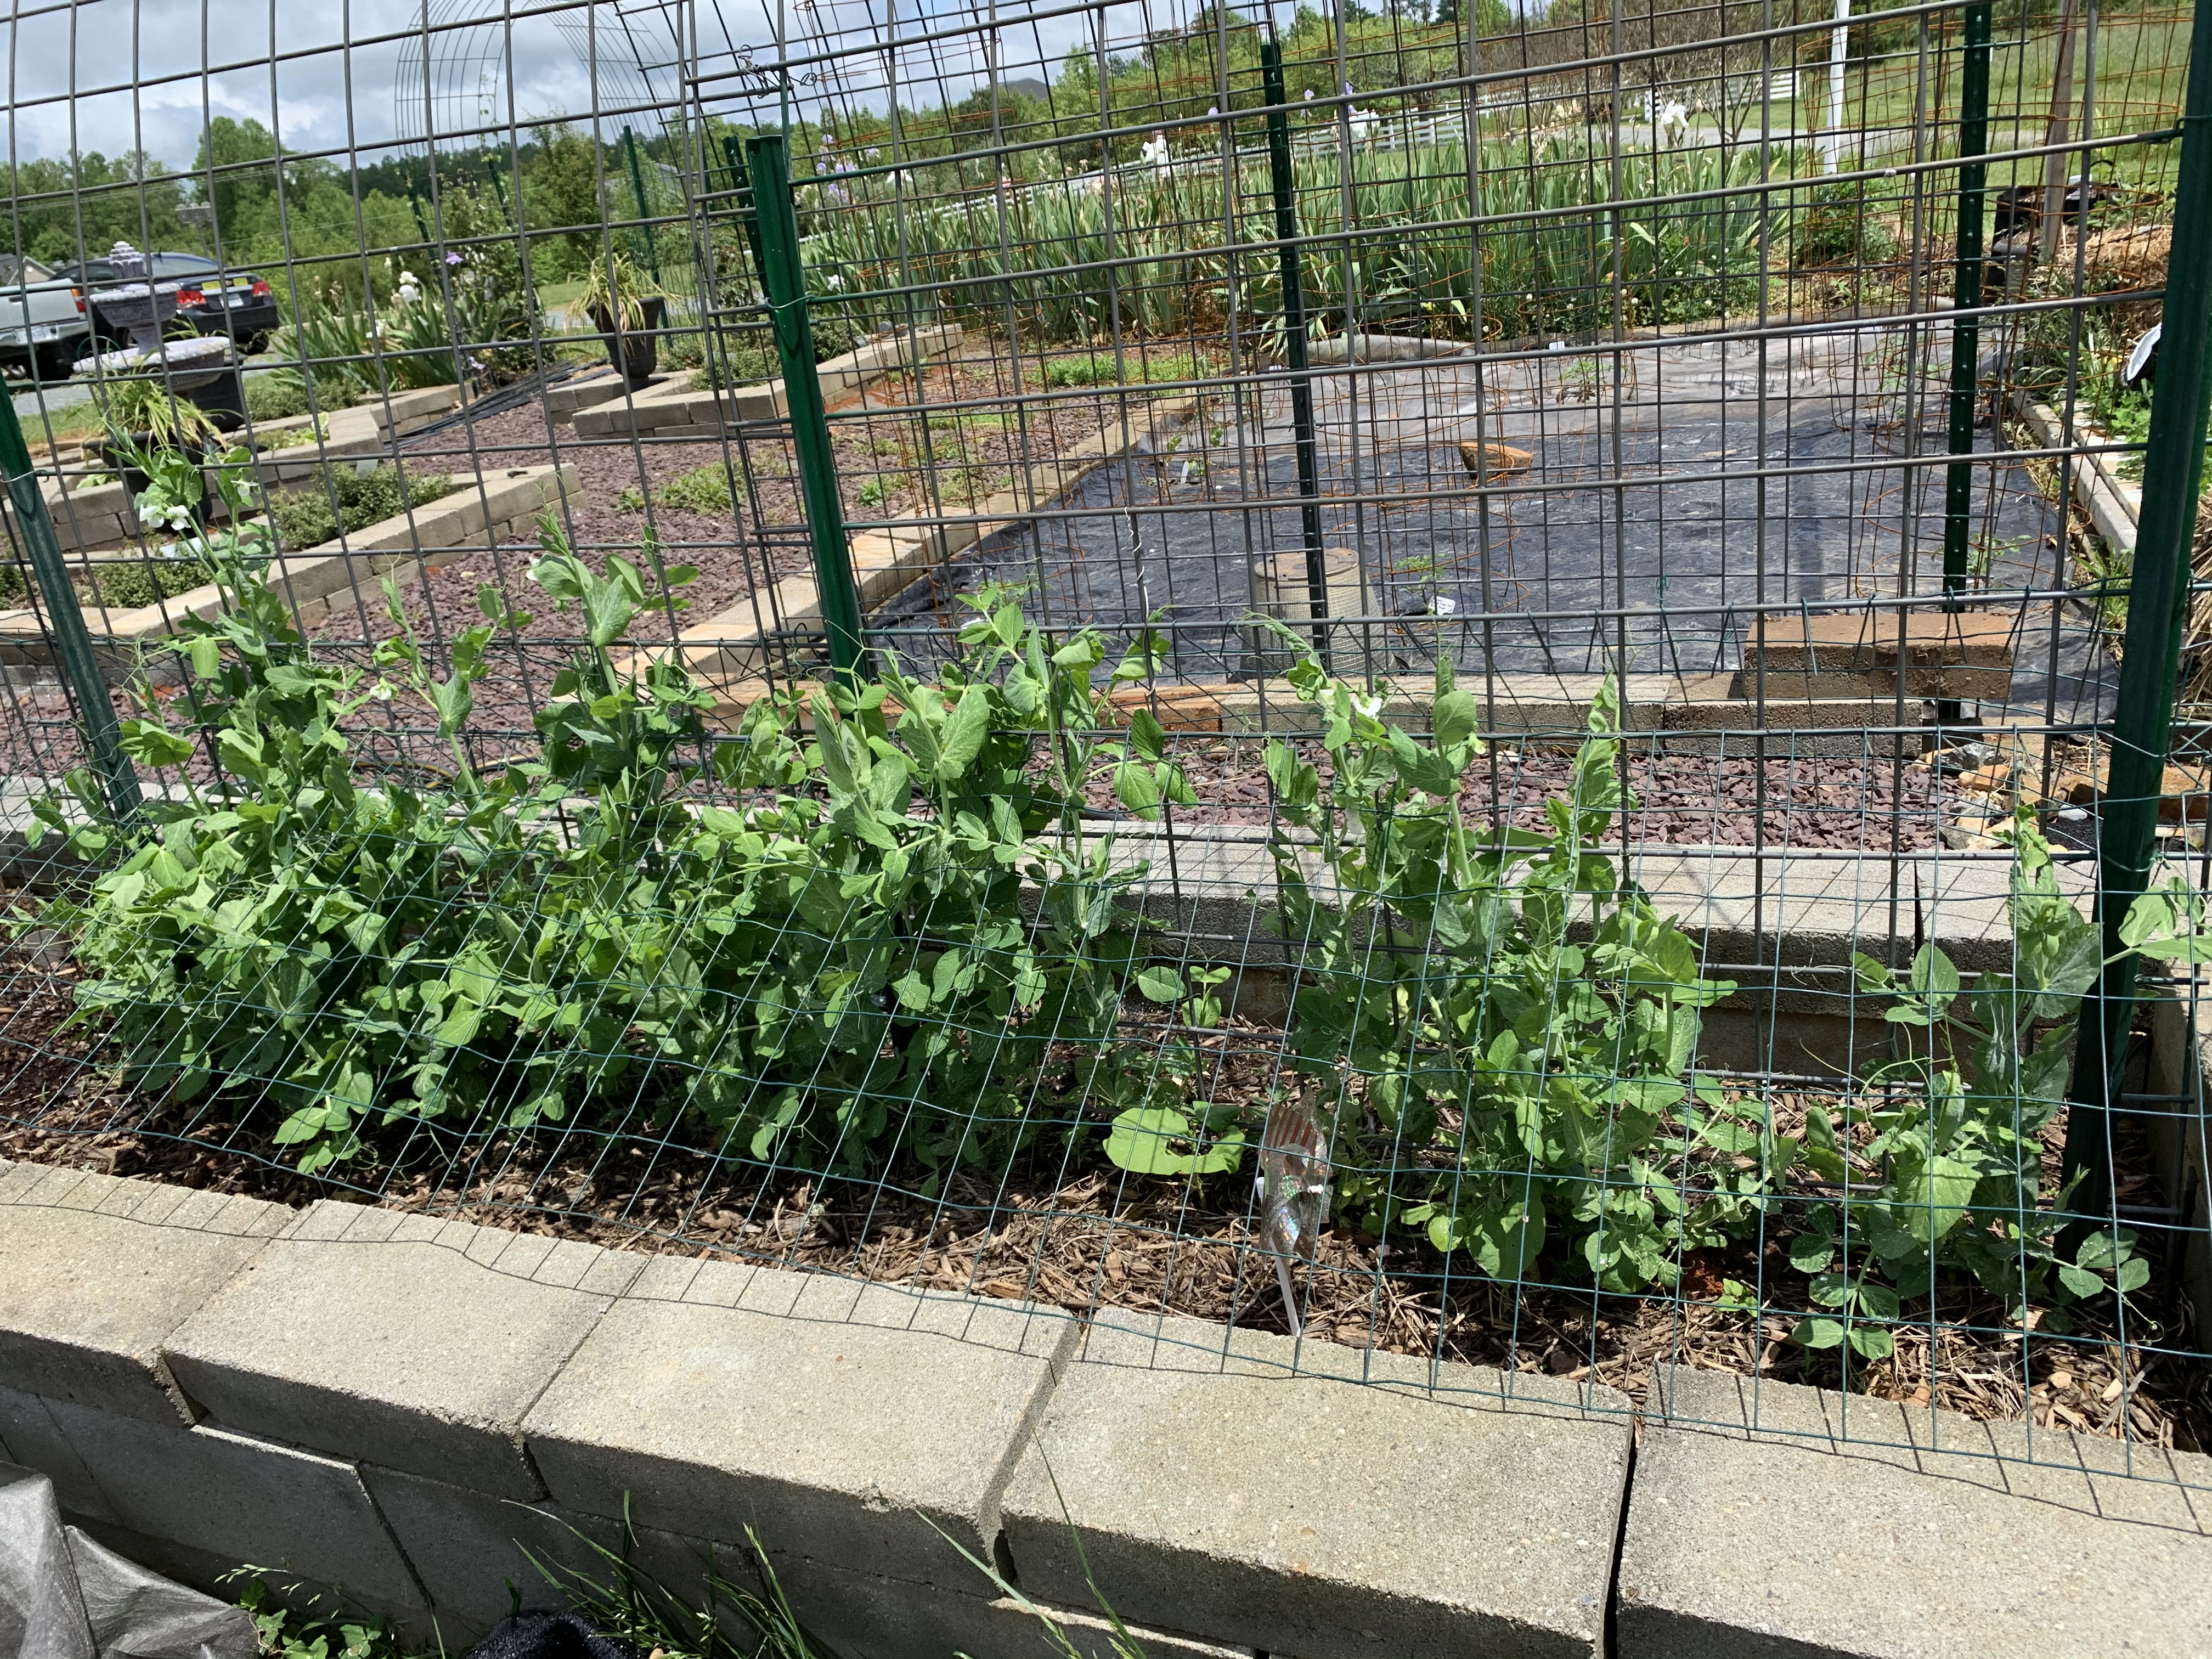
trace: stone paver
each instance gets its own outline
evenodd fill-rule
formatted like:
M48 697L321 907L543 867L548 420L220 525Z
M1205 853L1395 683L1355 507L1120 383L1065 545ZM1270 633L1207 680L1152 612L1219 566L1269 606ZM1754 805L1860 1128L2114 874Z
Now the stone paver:
M773 1549L817 1559L870 1564L890 1577L957 1584L973 1571L937 1528L987 1557L996 1532L997 1501L1018 1440L1048 1379L1048 1360L1073 1328L1066 1315L958 1297L926 1297L836 1279L655 1257L531 1412L526 1428L531 1454L556 1504L601 1515L621 1515L626 1493L638 1523L733 1541L752 1523Z
M174 1330L258 1255L295 1213L282 1206L158 1183L22 1163L0 1173L0 1386L179 1425L189 1419L160 1352Z
M73 1519L110 1520L113 1517L104 1494L54 1419L46 1401L39 1396L0 1387L0 1460L39 1471L52 1481L60 1508Z
M118 1524L132 1533L184 1546L195 1558L228 1565L250 1564L301 1576L315 1584L340 1587L364 1605L408 1618L424 1610L421 1591L351 1464L210 1427L172 1427L56 1402L53 1416L107 1498ZM126 1556L131 1548L99 1534Z
M2212 1537L2181 1482L2212 1486L2212 1460L2018 1425L1977 1424L1959 1415L1715 1372L1674 1370L1654 1383L1677 1427L1648 1426L1638 1453L1618 1578L1619 1659L1727 1659L1816 1654L1859 1659L2100 1659L2120 1653L2198 1659L2212 1656ZM2121 1477L2130 1458L2154 1480Z
M188 1396L222 1425L514 1498L536 1498L542 1491L521 1450L521 1419L646 1260L634 1254L326 1200L303 1214L297 1226L170 1340L167 1358Z
M1515 1376L1518 1409L1498 1408L1506 1377L1454 1365L1435 1374L1443 1393L1428 1395L1429 1367L1414 1361L1284 1340L1183 1321L1109 1321L1096 1325L1054 1394L1001 1508L1006 1539L1024 1592L1057 1602L1097 1606L1091 1582L1128 1620L1316 1659L1445 1659L1445 1656L1596 1655L1602 1652L1606 1591L1630 1450L1626 1400L1595 1389L1586 1412L1576 1390ZM1335 1376L1291 1376L1292 1360L1350 1373L1360 1370L1385 1386L1353 1387Z
M611 1583L617 1571L600 1550L627 1557L634 1569L695 1607L706 1595L707 1568L719 1561L714 1547L702 1540L636 1528L626 1547L621 1522L608 1517L559 1510L549 1504L519 1503L398 1471L364 1464L360 1474L393 1537L416 1571L441 1628L449 1635L478 1633L507 1616L513 1607L508 1585L520 1593L526 1608L561 1606L564 1598L538 1564L550 1567L563 1585L575 1582L562 1574L575 1573L602 1584Z

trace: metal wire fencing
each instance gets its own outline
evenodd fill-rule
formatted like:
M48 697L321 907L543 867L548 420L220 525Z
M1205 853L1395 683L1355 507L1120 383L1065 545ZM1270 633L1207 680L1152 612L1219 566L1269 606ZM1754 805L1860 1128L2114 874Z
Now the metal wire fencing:
M1534 1370L1645 1395L1654 1366L1684 1362L2028 1425L2025 1456L2074 1457L2060 1429L2124 1441L2129 1473L2190 1481L2166 1454L2204 1444L2207 1178L2196 994L2207 788L2200 732L2203 306L2211 157L2185 107L2191 15L2148 8L1903 5L1853 20L1777 5L1461 15L1109 6L928 12L824 0L764 18L714 5L428 6L405 27L118 77L74 56L67 88L18 81L18 129L112 107L143 131L182 88L264 77L267 120L202 119L191 170L59 153L14 167L15 302L86 346L67 368L28 349L10 476L6 735L20 894L1 1039L6 1152L299 1198L331 1191L647 1249L727 1255L954 1291L1197 1318L1496 1368L1438 1384L1508 1393ZM191 237L210 271L160 292Z

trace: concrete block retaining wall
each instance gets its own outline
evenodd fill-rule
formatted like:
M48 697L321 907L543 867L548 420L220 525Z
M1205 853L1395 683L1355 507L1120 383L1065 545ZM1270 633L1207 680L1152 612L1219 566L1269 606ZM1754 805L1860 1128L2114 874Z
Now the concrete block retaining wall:
M319 479L331 465L382 459L393 441L427 426L459 406L459 387L449 386L392 393L389 398L323 412L323 437L293 447L262 450L256 461L256 478L266 490L297 488ZM139 534L133 495L119 480L85 487L69 476L46 479L40 483L59 549L64 553L125 546ZM225 441L265 441L308 425L314 417L303 416L259 423ZM0 503L0 520L11 519L13 508ZM219 502L210 509L220 517Z
M752 386L714 391L693 389L690 372L683 370L647 388L624 395L618 392L589 404L573 404L568 414L577 434L584 438L650 437L659 439L716 437L743 422L776 420L788 412L787 395L781 378ZM961 344L963 330L949 324L872 342L818 364L817 375L823 398L833 402L915 362L951 353Z
M966 1558L995 1561L1090 1654L1108 1652L1107 1601L1158 1659L1444 1659L1448 1656L2212 1654L2212 1462L1711 1373L1662 1373L1642 1425L1612 1390L1109 1310L1089 1322L1047 1309L584 1245L327 1200L301 1211L73 1170L16 1164L0 1179L0 1449L52 1477L69 1518L117 1548L197 1583L245 1561L331 1586L456 1643L505 1613L510 1583L548 1603L531 1558L592 1571L594 1546L621 1548L627 1505L633 1559L679 1591L748 1572L747 1528L757 1528L803 1620L854 1659L994 1659L1042 1651L1035 1623Z
M538 515L579 490L579 473L573 463L456 475L450 493L319 545L274 560L265 579L283 592L302 627L313 627L331 610L364 603L372 616L382 613L379 580L383 572L405 562L434 570L470 554L534 538ZM85 617L95 637L103 671L113 680L147 672L160 679L175 665L148 663L143 647L175 634L186 617L213 617L222 609L222 589L210 583L131 611L88 606ZM44 623L35 610L0 611L0 662L44 666L52 653Z

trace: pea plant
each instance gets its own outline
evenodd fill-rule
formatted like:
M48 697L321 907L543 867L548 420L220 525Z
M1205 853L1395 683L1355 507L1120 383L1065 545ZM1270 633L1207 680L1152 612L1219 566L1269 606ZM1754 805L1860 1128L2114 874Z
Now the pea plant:
M1139 942L1119 895L1145 873L1079 826L1084 787L1103 775L1140 817L1189 792L1156 728L1110 732L1097 635L1048 640L1002 591L982 595L957 661L927 680L890 667L875 682L755 703L732 739L708 732L708 696L675 661L620 667L615 647L646 610L678 607L690 570L611 557L603 575L570 552L550 521L530 580L579 625L580 641L538 717L538 753L480 768L465 738L475 684L500 636L528 623L489 589L441 664L401 624L367 672L314 659L246 542L214 550L226 607L184 637L185 723L133 720L124 741L140 763L183 771L186 787L130 824L85 823L72 833L106 872L43 918L73 932L82 965L76 1018L100 1025L130 1079L186 1103L211 1093L276 1113L271 1139L312 1173L364 1157L396 1129L489 1133L637 1112L665 1125L687 1113L743 1155L853 1170L909 1153L933 1182L955 1164L995 1160L1132 1068L1112 1030ZM444 776L365 773L361 715L395 701L422 708L451 760ZM1142 634L1107 677L1108 686L1153 672L1159 642Z
M2061 892L2048 843L2024 810L2001 835L2015 850L2009 901L2014 971L1982 975L1969 990L1958 968L1938 946L1924 945L1902 973L1860 953L1853 960L1861 994L1887 999L1897 1057L1873 1069L1835 1119L1816 1103L1808 1109L1802 1155L1807 1167L1845 1195L1816 1207L1789 1245L1792 1264L1810 1275L1813 1301L1832 1312L1800 1322L1795 1340L1814 1349L1845 1345L1869 1359L1888 1355L1901 1298L1928 1297L1945 1274L1967 1277L2006 1303L2016 1320L2038 1307L2044 1328L2066 1330L2070 1304L2142 1289L2151 1274L2130 1229L2087 1229L2068 1253L2061 1249L2073 1203L2070 1190L2045 1194L2041 1135L2064 1106L2082 1000L2106 964L2098 929ZM2203 949L2193 894L2179 886L2139 898L2121 930L2124 945L2148 957L2189 958Z
M1702 978L1692 942L1596 844L1614 816L1633 805L1617 769L1619 698L1609 680L1596 696L1567 794L1547 802L1547 828L1533 834L1471 822L1459 799L1459 779L1480 752L1476 703L1439 662L1427 743L1380 720L1382 699L1333 678L1309 654L1291 671L1291 682L1320 717L1330 778L1276 740L1266 757L1285 830L1273 842L1285 927L1304 952L1293 1041L1299 1065L1358 1080L1338 1121L1339 1192L1369 1226L1416 1225L1439 1252L1462 1252L1486 1275L1527 1278L1548 1245L1605 1289L1632 1290L1674 1280L1680 1251L1725 1239L1755 1216L1795 1147L1692 1071L1704 1009L1734 987Z

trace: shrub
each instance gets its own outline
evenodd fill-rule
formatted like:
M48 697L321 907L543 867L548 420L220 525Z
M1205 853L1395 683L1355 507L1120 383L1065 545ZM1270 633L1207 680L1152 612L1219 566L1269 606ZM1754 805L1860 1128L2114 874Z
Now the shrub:
M690 383L692 389L704 391L757 385L781 377L781 366L775 346L765 334L746 334L720 343L693 374Z
M265 422L308 414L311 406L305 385L297 373L281 369L247 375L244 381L246 414L256 422Z
M1898 252L1895 235L1887 221L1870 210L1862 183L1848 181L1823 185L1813 191L1808 206L1801 210L1796 224L1793 262L1798 269L1882 264L1893 259Z
M742 496L742 483L738 483L733 492L732 468L721 464L709 464L686 471L653 489L652 500L656 507L702 514L728 514L734 510L735 501ZM646 509L646 495L637 486L628 486L617 493L613 504L618 512L640 513Z
M1111 353L1058 357L1048 361L1043 368L1044 385L1053 388L1135 385L1191 380L1201 373L1194 358L1187 355L1160 357L1131 351L1119 365Z
M156 598L170 598L205 585L212 580L211 569L203 559L187 555L165 557L151 556L94 563L86 579L74 584L83 603L116 609L133 609L153 604Z
M348 469L331 469L325 484L273 493L267 502L269 518L282 547L295 551L327 543L343 532L350 533L413 507L421 506L450 492L453 480L447 475L410 475L404 493L398 468L387 462L364 474Z

